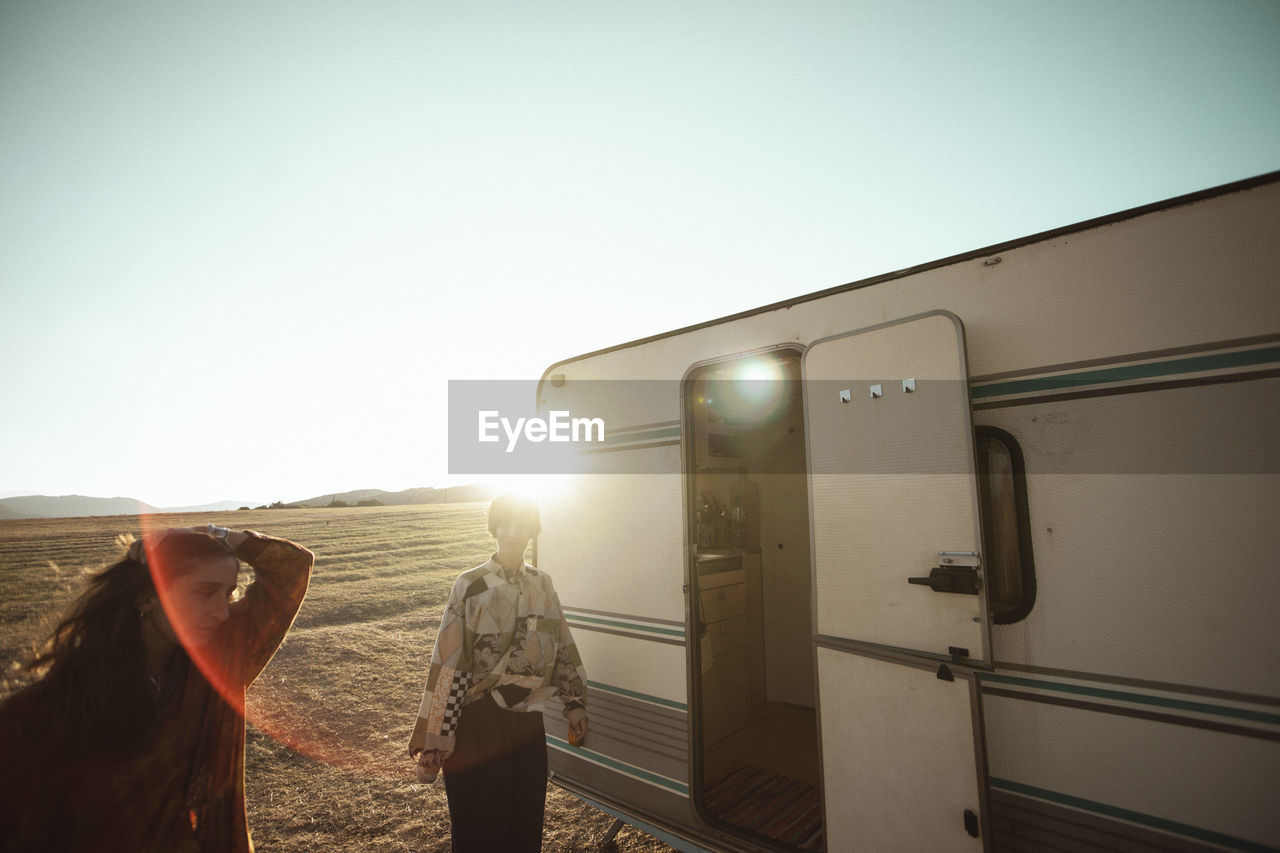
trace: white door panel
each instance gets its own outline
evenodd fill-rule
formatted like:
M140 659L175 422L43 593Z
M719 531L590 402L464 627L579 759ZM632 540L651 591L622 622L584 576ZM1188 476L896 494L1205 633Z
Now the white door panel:
M824 790L828 792L826 818L828 851L982 851L983 841L965 831L965 811L977 817L981 812L971 721L972 679L939 680L933 671L838 651L818 649L818 664L824 680L820 690L824 761Z
M810 347L804 360L817 598L817 633L948 659L951 648L966 649L969 662L989 663L985 596L940 592L908 580L927 576L946 559L968 563L963 557L940 557L940 552L979 553L981 539L962 328L951 314L933 315L819 342ZM911 392L902 389L908 379L915 385ZM873 385L881 388L880 397L870 395Z
M983 766L971 668L991 662L986 597L981 575L981 535L963 329L954 315L935 313L815 342L804 356L806 431L809 451L814 577L815 636L828 850L983 850Z

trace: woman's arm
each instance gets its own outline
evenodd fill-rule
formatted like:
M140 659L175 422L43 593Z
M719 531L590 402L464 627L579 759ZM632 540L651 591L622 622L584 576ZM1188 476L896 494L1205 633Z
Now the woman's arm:
M248 652L244 661L243 682L246 686L253 681L271 659L294 620L306 593L314 561L313 552L288 540L271 537L251 531L230 531L226 538L236 555L253 569L254 579L241 599L231 605L231 620L235 646Z
M571 739L580 742L587 732L586 689L586 671L571 632L562 610L558 596L552 587L550 594L552 605L551 615L559 625L554 666L551 680L562 703L571 734Z
M461 669L464 636L466 580L465 575L456 579L443 613L431 659L428 676L418 714L408 747L410 755L418 761L419 768L426 767L432 775L452 752L456 742L455 733L463 697L471 685L471 672Z

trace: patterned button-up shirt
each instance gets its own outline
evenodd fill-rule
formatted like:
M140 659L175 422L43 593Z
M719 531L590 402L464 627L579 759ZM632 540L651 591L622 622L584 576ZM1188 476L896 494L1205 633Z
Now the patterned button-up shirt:
M586 717L586 674L549 575L525 563L513 570L505 568L493 558L456 578L442 618L419 713L408 749L412 755L424 750L440 750L445 758L454 750L457 723L463 706L490 694L499 706L510 710L540 712L557 700L571 725Z

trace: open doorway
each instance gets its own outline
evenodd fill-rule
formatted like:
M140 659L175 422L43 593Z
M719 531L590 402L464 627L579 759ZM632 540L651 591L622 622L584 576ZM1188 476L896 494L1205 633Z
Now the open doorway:
M812 644L810 540L800 350L785 348L717 361L693 372L685 383L685 410L691 451L688 456L691 610L694 712L693 789L700 813L719 826L784 849L819 850L823 847L821 789Z

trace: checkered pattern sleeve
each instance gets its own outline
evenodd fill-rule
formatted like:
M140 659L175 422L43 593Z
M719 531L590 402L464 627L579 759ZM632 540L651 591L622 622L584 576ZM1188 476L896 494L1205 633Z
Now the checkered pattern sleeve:
M465 582L460 577L453 588L443 615L432 656L429 673L417 719L409 744L410 755L427 750L441 750L445 758L452 753L463 699L474 681L469 667L463 667L464 608Z

